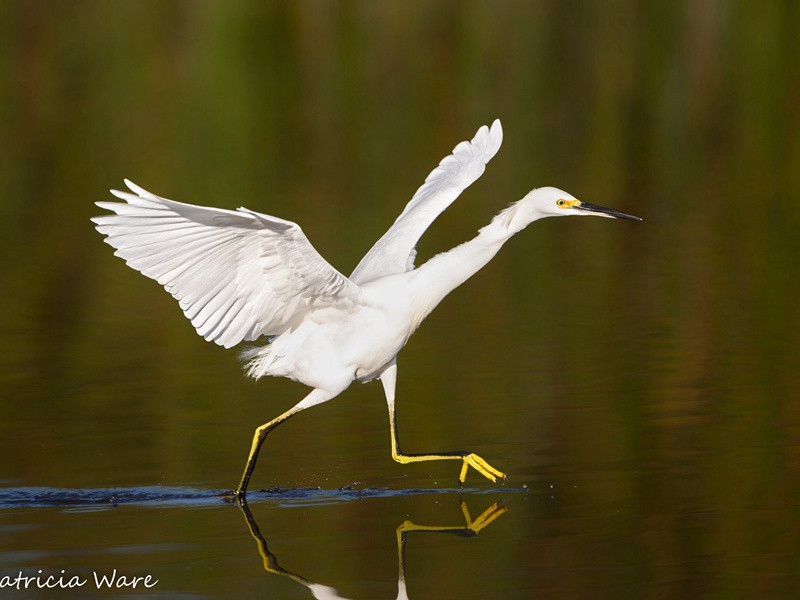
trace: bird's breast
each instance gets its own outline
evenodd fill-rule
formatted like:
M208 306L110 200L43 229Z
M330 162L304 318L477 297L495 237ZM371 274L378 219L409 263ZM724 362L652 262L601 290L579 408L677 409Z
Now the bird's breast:
M402 297L383 294L357 306L331 307L311 312L295 331L284 333L272 343L272 349L280 358L281 372L276 374L292 378L312 387L332 388L341 385L342 381L369 380L381 372L406 343L410 334L412 319L408 304Z

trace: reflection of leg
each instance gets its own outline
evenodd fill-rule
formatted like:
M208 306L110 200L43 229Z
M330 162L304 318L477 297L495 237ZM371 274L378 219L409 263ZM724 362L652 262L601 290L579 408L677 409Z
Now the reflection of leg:
M258 427L255 431L250 451L242 478L239 485L236 490L235 496L241 499L245 497L248 484L251 476L255 467L260 448L269 432L288 419L308 407L330 400L334 395L319 389L315 389L296 405L269 422Z
M238 504L244 516L251 535L256 541L260 555L261 555L265 571L287 577L309 588L315 598L324 598L330 600L347 600L337 594L334 588L315 583L301 576L283 569L278 563L277 559L269 550L265 539L262 535L256 522L250 511L245 498L242 497L238 499Z
M286 576L306 586L313 584L303 577L287 571L279 565L277 559L268 549L266 541L262 535L250 511L245 499L243 497L239 499L238 504L244 516L251 535L256 541L263 563L264 569L268 572Z
M407 520L397 527L396 532L398 559L399 568L398 575L398 599L407 598L405 580L405 546L406 536L409 532L416 531L439 533L446 533L463 536L474 536L509 509L496 503L487 509L474 521L471 518L465 502L461 500L461 508L465 521L465 526L427 526L419 525ZM240 497L237 503L244 517L250 533L257 545L265 571L287 577L309 588L315 598L341 599L335 589L315 583L299 575L288 571L280 566L276 556L269 551L267 544L254 518L244 497Z
M408 520L404 521L396 530L397 547L399 567L398 586L398 598L407 598L405 579L405 551L406 535L410 532L423 532L444 533L472 537L504 513L508 511L507 507L495 503L487 509L474 521L471 519L465 500L460 503L466 526L430 526L418 525Z
M404 454L400 449L397 432L395 409L395 394L396 376L397 368L395 362L382 373L381 378L384 387L389 413L392 456L394 460L403 464L426 461L439 460L462 460L463 462L459 477L460 483L464 482L470 466L495 483L498 478L506 479L506 475L493 467L481 457L468 451L459 451L425 454Z
M408 520L402 523L397 529L398 534L413 531L421 531L453 534L458 535L474 536L503 514L508 511L507 507L496 502L484 511L474 522L471 518L465 501L461 500L460 506L465 519L465 526L434 526L418 525Z

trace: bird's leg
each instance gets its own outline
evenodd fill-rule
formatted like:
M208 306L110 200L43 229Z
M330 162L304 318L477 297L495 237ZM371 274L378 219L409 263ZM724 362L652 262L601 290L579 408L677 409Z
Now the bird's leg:
M268 433L281 423L287 420L299 411L296 406L267 423L258 427L255 431L250 451L242 478L235 492L235 497L243 499L246 495L246 490L251 476L255 467L260 449Z
M242 478L235 492L235 497L243 499L246 495L246 490L251 476L255 468L256 463L260 448L269 432L288 419L303 410L315 405L331 399L334 395L319 389L315 389L310 393L300 402L293 407L272 420L258 427L255 431L250 451Z
M467 451L459 451L425 454L404 454L400 449L397 432L395 409L395 390L397 366L395 362L382 373L381 378L385 393L389 412L392 458L402 464L417 462L437 460L463 460L462 466L459 476L460 483L464 484L469 467L473 467L478 472L493 482L497 482L497 478L506 479L506 475L493 467L478 455Z

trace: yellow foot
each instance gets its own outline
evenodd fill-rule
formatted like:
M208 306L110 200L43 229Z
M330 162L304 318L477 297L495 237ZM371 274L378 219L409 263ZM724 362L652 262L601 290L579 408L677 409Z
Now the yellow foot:
M470 466L487 478L493 482L497 482L497 478L507 479L506 474L489 465L483 458L473 453L463 456L463 465L459 477L459 481L464 484L468 470Z

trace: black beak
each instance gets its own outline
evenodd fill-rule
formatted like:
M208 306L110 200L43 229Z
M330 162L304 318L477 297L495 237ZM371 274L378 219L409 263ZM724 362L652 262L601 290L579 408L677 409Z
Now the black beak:
M579 210L598 214L598 216L604 216L617 219L640 221L643 220L639 217L627 214L617 210L603 207L582 202L580 204L574 207Z

